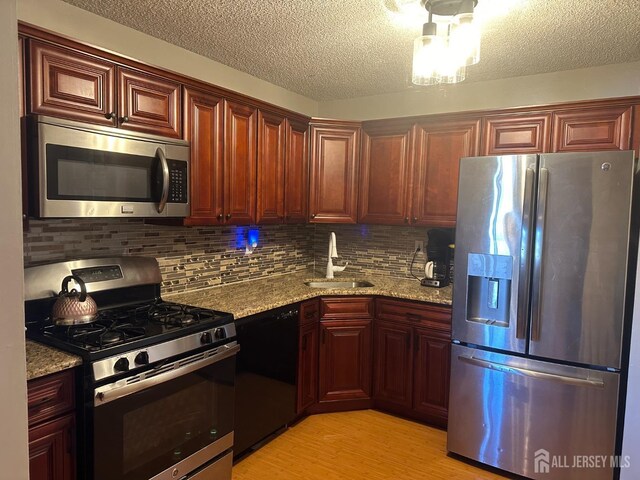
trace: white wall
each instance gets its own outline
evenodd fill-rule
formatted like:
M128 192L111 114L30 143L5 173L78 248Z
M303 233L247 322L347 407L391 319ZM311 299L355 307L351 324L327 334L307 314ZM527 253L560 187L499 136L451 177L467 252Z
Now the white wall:
M637 271L638 278L634 302L635 306L634 310L628 385L622 456L630 455L630 468L621 470L621 480L635 480L640 479L640 258L639 256Z
M324 102L320 104L320 117L360 120L450 112L526 106L623 96L640 95L640 62L635 62L529 76L517 77L485 82L467 83L442 87L432 86L396 93Z
M17 0L19 20L41 27L144 62L155 66L184 74L306 115L318 116L318 102L222 64L119 24L58 0Z
M26 480L28 476L26 387L26 372L24 330L21 201L20 171L21 167L21 157L19 137L17 32L15 0L0 0L0 98L0 158L2 162L2 174L0 178L0 250L0 263L2 271L0 278L0 388L1 395L0 418L2 441L0 451L0 479Z

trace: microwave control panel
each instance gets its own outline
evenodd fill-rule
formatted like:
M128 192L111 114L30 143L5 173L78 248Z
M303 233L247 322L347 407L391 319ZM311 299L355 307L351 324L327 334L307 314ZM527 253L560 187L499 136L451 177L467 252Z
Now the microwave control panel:
M188 178L187 163L182 161L170 160L168 161L170 181L169 185L169 195L168 202L173 203L188 203Z

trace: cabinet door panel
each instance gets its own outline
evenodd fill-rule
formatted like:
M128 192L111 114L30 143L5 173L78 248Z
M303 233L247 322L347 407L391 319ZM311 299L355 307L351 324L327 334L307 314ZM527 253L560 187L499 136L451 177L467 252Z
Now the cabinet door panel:
M359 127L347 126L339 128L335 127L324 127L314 125L311 130L312 140L312 158L309 207L311 216L311 222L318 223L356 223L357 217L357 183L360 131Z
M191 216L184 222L189 225L213 225L223 223L223 203L224 199L223 182L223 154L222 150L223 142L223 100L219 97L203 92L186 88L185 93L185 137L190 142L191 150L190 178L191 182Z
M123 68L119 68L118 72L119 96L119 126L126 129L153 134L174 137L181 137L180 96L180 85L170 80Z
M225 101L225 142L224 146L225 154L225 219L227 223L236 224L250 224L255 223L256 160L256 109L242 104Z
M29 40L30 75L29 82L29 113L48 115L99 124L113 126L115 121L109 114L114 111L115 67L112 63L88 55L38 42L34 40Z
M626 150L630 148L631 121L632 107L624 106L614 107L597 107L554 112L553 135L553 152L573 152L607 150Z
M323 402L341 400L368 399L371 395L371 320L359 320L355 321L321 321L319 401Z
M282 223L284 219L284 176L285 134L285 119L281 116L258 111L257 189L257 206L256 213L257 223L262 224Z
M359 214L358 219L360 223L396 224L408 223L408 211L411 158L411 138L410 131L392 132L365 132L363 134L363 143L362 158L360 170L359 201Z
M299 413L317 402L318 390L318 343L319 327L317 322L314 322L305 324L300 327L299 344L298 371L298 385L297 412Z
M526 114L515 114L483 119L483 129L484 135L481 155L491 156L519 154L545 153L549 152L550 136L551 114L530 115Z
M413 327L386 322L377 322L374 331L374 400L397 405L402 407L411 408L412 404L412 382L413 358L411 346Z
M479 120L461 120L447 123L424 124L417 127L416 166L414 173L415 186L414 190L412 223L429 226L455 226L457 207L457 198L459 163L460 157L477 156L479 151Z
M307 209L309 193L309 147L308 124L294 121L287 121L286 128L285 181L284 186L285 212L285 223L305 223L307 219Z
M448 407L450 365L451 345L449 336L428 329L416 328L416 352L415 356L416 360L414 380L414 410L426 415L437 423L446 423Z
M71 480L75 478L74 457L73 451L74 421L74 415L68 415L52 421L29 429L29 467L31 480Z

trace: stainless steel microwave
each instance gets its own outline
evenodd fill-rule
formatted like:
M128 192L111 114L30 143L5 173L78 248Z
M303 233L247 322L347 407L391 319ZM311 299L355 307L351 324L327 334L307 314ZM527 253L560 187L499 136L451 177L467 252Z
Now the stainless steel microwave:
M73 121L41 116L30 116L27 121L29 197L29 211L31 216L42 218L87 217L185 217L190 214L189 193L189 144L185 141L125 131L120 129L89 125Z

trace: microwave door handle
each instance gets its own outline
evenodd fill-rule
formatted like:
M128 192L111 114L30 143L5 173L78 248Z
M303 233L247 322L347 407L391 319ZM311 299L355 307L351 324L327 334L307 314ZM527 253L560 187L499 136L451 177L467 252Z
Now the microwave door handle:
M168 163L165 155L162 149L158 147L157 151L157 155L160 160L162 169L162 191L160 201L158 205L158 213L162 213L164 211L166 204L168 200L169 192L169 185L170 179Z

